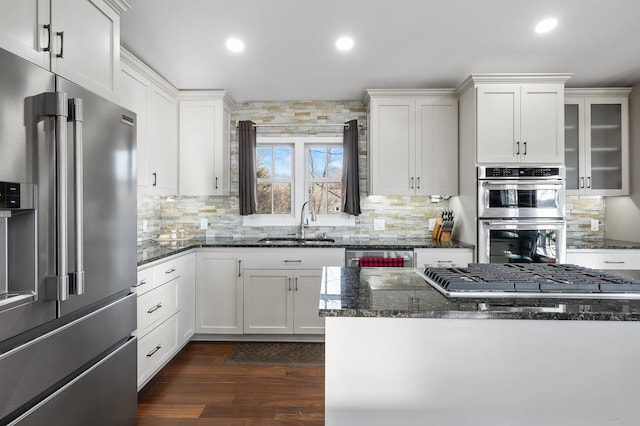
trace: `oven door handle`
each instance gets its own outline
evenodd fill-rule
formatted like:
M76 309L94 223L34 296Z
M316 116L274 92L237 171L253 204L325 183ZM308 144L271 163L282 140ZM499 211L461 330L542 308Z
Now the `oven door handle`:
M565 222L561 220L551 220L539 221L517 220L493 221L487 221L485 220L481 221L486 223L490 226L502 226L506 225L519 226L560 226L565 224Z
M530 187L545 189L551 189L561 187L563 186L563 182L559 180L489 180L482 180L480 184L484 187L497 187L497 189L522 189Z

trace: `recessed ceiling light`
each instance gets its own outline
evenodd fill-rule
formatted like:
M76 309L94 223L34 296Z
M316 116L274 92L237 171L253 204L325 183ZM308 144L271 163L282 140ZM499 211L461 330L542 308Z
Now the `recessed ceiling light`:
M226 40L226 46L230 51L235 52L241 52L243 51L245 47L243 42L239 39L235 38L230 38Z
M549 32L555 28L557 24L557 19L555 18L548 18L541 21L537 24L535 28L535 32L540 34Z
M337 49L341 51L347 51L352 49L354 45L354 42L352 38L347 36L343 36L345 37L340 37L336 42L335 44Z

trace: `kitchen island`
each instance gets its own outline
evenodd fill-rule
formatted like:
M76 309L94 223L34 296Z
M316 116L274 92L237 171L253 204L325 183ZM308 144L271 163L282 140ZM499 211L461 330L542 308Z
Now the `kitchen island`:
M447 299L413 271L388 268L325 268L320 304L320 315L326 317L325 421L327 425L431 424L436 425L605 425L635 425L640 417L640 389L637 385L640 377L636 364L640 356L640 301L622 300L536 299L462 300Z

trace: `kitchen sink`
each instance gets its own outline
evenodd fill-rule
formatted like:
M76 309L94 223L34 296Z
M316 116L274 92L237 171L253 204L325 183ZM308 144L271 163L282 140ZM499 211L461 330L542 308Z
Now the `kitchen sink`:
M285 244L298 245L307 244L330 243L334 243L336 240L329 238L308 238L286 237L266 237L258 240L259 243L270 244Z

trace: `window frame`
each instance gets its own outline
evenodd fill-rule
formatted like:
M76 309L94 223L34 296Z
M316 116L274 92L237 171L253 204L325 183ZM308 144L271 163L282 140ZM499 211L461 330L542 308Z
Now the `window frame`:
M293 183L293 214L289 215L277 214L256 214L248 216L243 216L243 226L257 227L272 226L300 226L300 211L306 198L306 173L307 169L306 158L306 147L311 144L330 145L342 144L344 139L340 136L294 136L286 137L258 136L256 140L257 145L264 144L273 145L293 145L294 178ZM341 212L337 214L318 214L316 222L309 221L311 233L314 227L329 226L355 226L355 216Z

